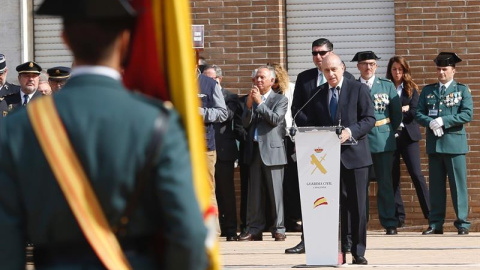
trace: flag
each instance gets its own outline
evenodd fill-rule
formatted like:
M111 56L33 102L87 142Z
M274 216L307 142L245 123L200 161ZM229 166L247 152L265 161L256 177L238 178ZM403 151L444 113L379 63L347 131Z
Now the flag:
M198 109L200 105L198 97L198 85L195 70L196 66L191 31L191 14L188 0L132 0L131 3L138 13L137 25L133 34L129 61L124 72L124 81L127 88L138 90L147 95L166 101L171 101L181 116L186 133L191 156L194 186L198 201L206 224L209 229L209 236L206 242L206 246L210 261L210 269L219 269L218 243L216 237L216 210L211 204L211 198L205 154L206 150L205 131Z

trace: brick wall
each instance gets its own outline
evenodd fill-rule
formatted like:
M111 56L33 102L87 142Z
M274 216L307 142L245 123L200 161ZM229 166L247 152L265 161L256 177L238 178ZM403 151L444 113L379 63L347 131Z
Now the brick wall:
M245 93L251 86L250 74L253 69L268 62L279 62L285 64L286 60L285 31L285 21L284 0L247 1L239 0L191 0L193 24L205 24L205 49L200 53L209 63L221 66L224 71L223 86L236 93ZM396 54L405 56L412 67L412 74L415 81L420 87L436 81L435 65L432 61L440 51L455 51L464 61L457 65L455 79L470 86L473 95L475 108L477 108L480 100L476 91L480 89L480 25L480 1L441 1L395 0L396 40ZM480 118L475 116L473 121L467 127L470 148L470 152L467 156L468 182L470 201L470 213L469 217L472 222L472 230L480 232L480 139ZM402 195L407 213L406 230L421 230L426 227L427 221L423 218L413 185L403 164L401 181ZM376 199L376 183L371 183L370 188L370 216L369 229L380 229L377 212ZM446 230L453 230L451 221L456 217L448 194ZM428 181L428 162L424 147L425 141L421 140L421 157L422 169ZM237 204L240 200L238 173L236 173Z
M206 58L209 64L215 64L221 67L224 73L222 86L236 93L245 93L251 88L251 74L254 69L269 62L286 63L284 1L280 0L253 0L248 1L240 0L191 0L193 23L205 25L205 49L199 54Z

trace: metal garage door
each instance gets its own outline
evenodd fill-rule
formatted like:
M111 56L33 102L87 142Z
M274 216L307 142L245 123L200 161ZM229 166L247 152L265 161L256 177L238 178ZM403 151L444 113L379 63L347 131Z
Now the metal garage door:
M357 51L372 50L381 58L377 72L378 76L384 77L388 61L395 53L395 33L394 0L386 1L339 0L334 3L316 0L286 0L288 70L291 80L295 81L298 73L314 67L311 54L311 44L315 39L323 37L329 39L334 45L334 50L344 61L348 70L358 78L359 74L355 63L349 62Z
M63 43L61 37L62 24L61 19L57 17L41 16L34 15L34 59L45 69L60 65L63 66L71 66L73 59L69 51ZM34 10L37 10L38 7L44 0L34 0Z

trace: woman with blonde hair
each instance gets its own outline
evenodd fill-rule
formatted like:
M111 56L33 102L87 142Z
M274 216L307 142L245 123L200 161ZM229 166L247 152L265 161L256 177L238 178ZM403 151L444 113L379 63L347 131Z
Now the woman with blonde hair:
M418 87L412 80L410 72L410 66L404 57L398 56L394 56L389 61L387 69L386 78L392 80L395 85L402 104L403 120L396 134L397 149L394 154L394 160L392 173L393 185L395 197L395 215L398 220L398 226L403 227L405 220L405 212L400 190L400 155L401 155L413 182L422 211L425 218L428 219L429 213L429 194L425 179L421 171L420 162L419 140L421 139L421 135L418 123L414 119L419 97L418 91Z
M291 109L295 84L291 83L287 72L279 63L270 63L268 64L274 68L276 76L272 90L287 97L288 101L288 105L287 112L285 116L286 129L285 142L288 163L285 168L284 181L284 197L285 219L285 226L288 231L301 231L301 227L297 224L301 219L300 199L299 194L298 179L296 163L296 160L294 160L295 146L293 138L290 135L290 128L292 127L293 121Z

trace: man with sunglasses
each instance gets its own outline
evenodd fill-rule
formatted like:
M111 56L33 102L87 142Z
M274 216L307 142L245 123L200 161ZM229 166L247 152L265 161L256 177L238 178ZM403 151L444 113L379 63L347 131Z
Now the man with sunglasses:
M70 73L71 69L67 67L62 66L59 66L48 69L47 72L49 76L48 81L51 87L53 93L54 93L60 90L65 84L70 77Z
M322 61L333 52L333 45L327 38L320 38L312 42L312 60L316 67L311 69L306 70L298 74L295 86L295 90L292 105L292 116L296 116L293 120L297 126L304 126L306 122L306 115L299 110L301 109L319 86L327 82L321 70ZM346 71L344 73L344 78L355 80L353 75Z

